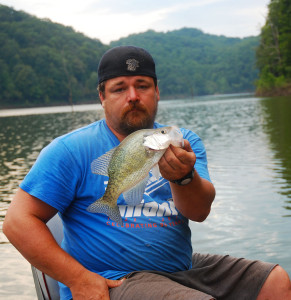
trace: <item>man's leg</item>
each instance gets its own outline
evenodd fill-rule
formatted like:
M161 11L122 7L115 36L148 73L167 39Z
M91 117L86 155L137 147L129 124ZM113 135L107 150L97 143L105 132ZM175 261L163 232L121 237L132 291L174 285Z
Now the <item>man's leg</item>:
M214 298L226 300L243 299L253 300L257 299L262 287L270 274L276 266L275 264L241 258L237 258L226 255L214 255L195 253L193 256L193 268L187 271L178 272L167 275L172 280L189 287L203 292L207 294L213 295ZM291 300L287 298L280 298L283 300Z
M164 276L157 274L146 272L137 272L131 277L125 279L121 286L114 288L110 289L110 300L134 300L138 299L143 300L178 300L176 299L183 300L214 300L213 297L197 290L184 286Z
M291 300L291 283L289 277L287 273L282 267L278 266L276 266L270 273L265 282L258 296L257 300L283 300L281 299L287 300Z

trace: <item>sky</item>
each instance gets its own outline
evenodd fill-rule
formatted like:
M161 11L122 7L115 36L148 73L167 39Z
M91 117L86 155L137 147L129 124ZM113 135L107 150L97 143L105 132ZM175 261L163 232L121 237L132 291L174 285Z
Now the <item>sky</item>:
M54 22L73 27L76 31L84 33L87 37L99 39L102 43L107 44L120 38L125 37L131 34L144 32L150 29L159 32L166 32L187 27L199 29L206 33L217 35L223 35L229 37L246 37L259 35L261 27L265 24L266 17L268 12L268 5L271 0L80 0L0 0L0 4L6 5L15 9L24 11L39 18L47 18Z

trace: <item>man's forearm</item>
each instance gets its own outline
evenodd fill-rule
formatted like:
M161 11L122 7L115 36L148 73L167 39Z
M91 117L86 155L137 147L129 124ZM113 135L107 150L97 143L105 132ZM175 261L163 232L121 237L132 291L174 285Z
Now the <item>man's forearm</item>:
M56 214L57 210L51 206L25 192L19 188L7 212L3 226L3 231L10 241L31 264L54 279L63 283L71 289L74 300L84 299L101 300L109 300L109 295L108 288L119 286L123 281L105 279L99 275L86 269L76 260L62 249L57 243L46 225L47 221Z
M215 196L215 190L213 184L207 180L200 177L195 169L194 178L189 184L182 186L172 183L170 183L174 201L177 208L184 216L194 221L201 222L205 220L209 214L211 209L211 206Z
M77 279L79 273L85 270L85 268L59 246L46 225L43 221L34 216L28 217L20 213L16 215L8 213L5 220L3 230L9 240L30 263L40 270L58 281L62 282L69 287L76 276Z

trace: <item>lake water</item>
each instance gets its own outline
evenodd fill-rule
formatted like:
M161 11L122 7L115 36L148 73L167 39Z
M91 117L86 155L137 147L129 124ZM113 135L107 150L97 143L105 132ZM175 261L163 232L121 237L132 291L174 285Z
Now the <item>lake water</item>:
M249 95L228 95L220 96L203 97L192 100L161 101L157 118L158 122L189 128L201 136L207 149L210 173L213 182L216 188L217 195L210 215L207 220L200 224L191 222L193 247L195 252L229 254L237 256L276 262L282 265L291 277L291 98L256 98ZM0 276L0 299L17 299L30 300L36 298L32 277L29 265L6 239L2 232L2 224L6 211L18 185L33 164L41 149L57 136L95 121L103 117L103 110L97 105L74 107L73 113L70 107L0 111L0 259L1 263Z

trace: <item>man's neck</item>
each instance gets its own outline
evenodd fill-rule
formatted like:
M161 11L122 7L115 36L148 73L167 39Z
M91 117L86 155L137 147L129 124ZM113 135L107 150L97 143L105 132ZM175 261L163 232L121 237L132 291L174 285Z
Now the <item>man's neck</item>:
M124 135L120 133L111 126L107 121L106 119L106 123L108 127L117 138L120 142L124 139L125 139L127 135Z

